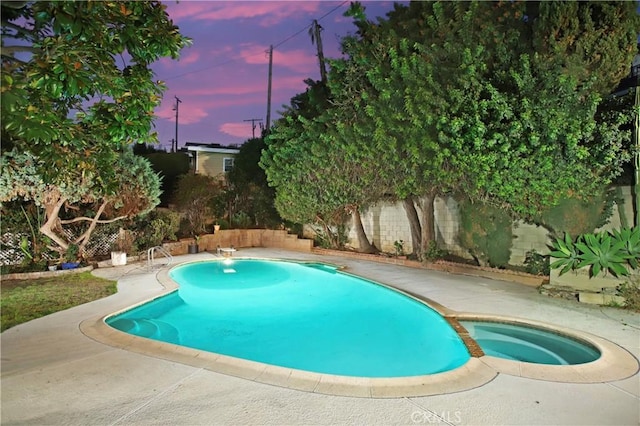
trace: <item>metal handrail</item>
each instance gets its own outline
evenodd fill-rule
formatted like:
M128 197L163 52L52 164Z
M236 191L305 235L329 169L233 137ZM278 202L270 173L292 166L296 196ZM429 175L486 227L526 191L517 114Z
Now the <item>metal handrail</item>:
M173 257L164 247L160 246L155 246L148 249L147 252L147 268L152 269L155 258L154 254L155 254L156 250L165 256L169 260L165 266L171 265L173 261Z

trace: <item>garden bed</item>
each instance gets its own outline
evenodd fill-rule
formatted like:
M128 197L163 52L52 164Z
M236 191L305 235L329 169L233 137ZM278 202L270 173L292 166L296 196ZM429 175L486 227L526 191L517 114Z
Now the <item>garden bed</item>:
M523 272L471 265L467 264L441 260L423 263L418 261L376 254L368 254L349 251L327 249L314 247L312 253L323 255L328 255L373 261L375 262L393 264L410 267L441 271L455 274L475 276L497 280L514 282L536 288L549 281L549 276L534 275Z

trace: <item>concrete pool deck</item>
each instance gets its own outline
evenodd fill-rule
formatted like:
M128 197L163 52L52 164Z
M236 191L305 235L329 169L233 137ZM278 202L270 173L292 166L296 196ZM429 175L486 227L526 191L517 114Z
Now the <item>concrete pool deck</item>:
M165 290L156 277L157 272L148 272L143 263L99 270L95 274L118 280L118 294L17 326L2 333L1 424L76 424L80 425L125 424L489 424L585 424L632 425L640 423L640 380L637 373L625 379L601 383L569 383L538 380L501 373L488 383L469 390L439 395L385 399L344 397L292 390L225 375L199 367L120 349L94 341L80 331L80 324L88 319L114 312L160 294ZM269 249L241 249L235 255L240 256L322 261L346 266L348 272L388 284L435 301L454 311L507 316L543 322L600 336L624 348L637 358L640 354L640 315L618 309L604 308L541 296L533 288L511 283L371 262ZM212 258L211 253L177 257L176 262Z

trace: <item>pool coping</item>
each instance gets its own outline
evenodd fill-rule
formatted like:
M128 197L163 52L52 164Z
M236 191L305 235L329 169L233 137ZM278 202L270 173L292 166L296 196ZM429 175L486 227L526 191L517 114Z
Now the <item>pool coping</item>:
M424 297L420 297L387 284L360 277L366 280L392 289L419 301L442 315L453 325L461 320L491 321L533 326L574 337L592 344L601 352L601 358L592 362L578 365L562 366L535 364L492 357L473 351L468 344L469 335L463 336L466 331L459 323L461 330L454 326L469 349L472 356L464 365L450 371L429 375L392 378L372 378L343 376L311 372L262 363L186 347L132 335L106 325L106 318L129 310L170 293L180 286L168 276L170 269L181 265L199 262L185 262L159 271L155 277L165 290L153 297L115 312L93 317L81 322L80 329L84 335L103 344L141 354L188 365L257 382L304 391L332 395L371 398L390 398L424 396L452 393L473 389L490 382L499 374L504 374L540 380L575 383L590 383L620 380L634 375L639 369L638 360L630 353L616 344L594 335L545 323L518 318L475 313L456 312ZM336 266L341 271L356 277L342 267ZM302 263L325 263L336 267L331 263L298 261ZM207 262L225 259L206 259Z

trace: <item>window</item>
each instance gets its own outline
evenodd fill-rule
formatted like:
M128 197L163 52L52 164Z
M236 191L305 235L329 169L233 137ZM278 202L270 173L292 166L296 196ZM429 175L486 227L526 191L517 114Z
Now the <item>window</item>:
M223 170L225 173L229 172L233 169L234 165L234 158L224 158L223 161Z

